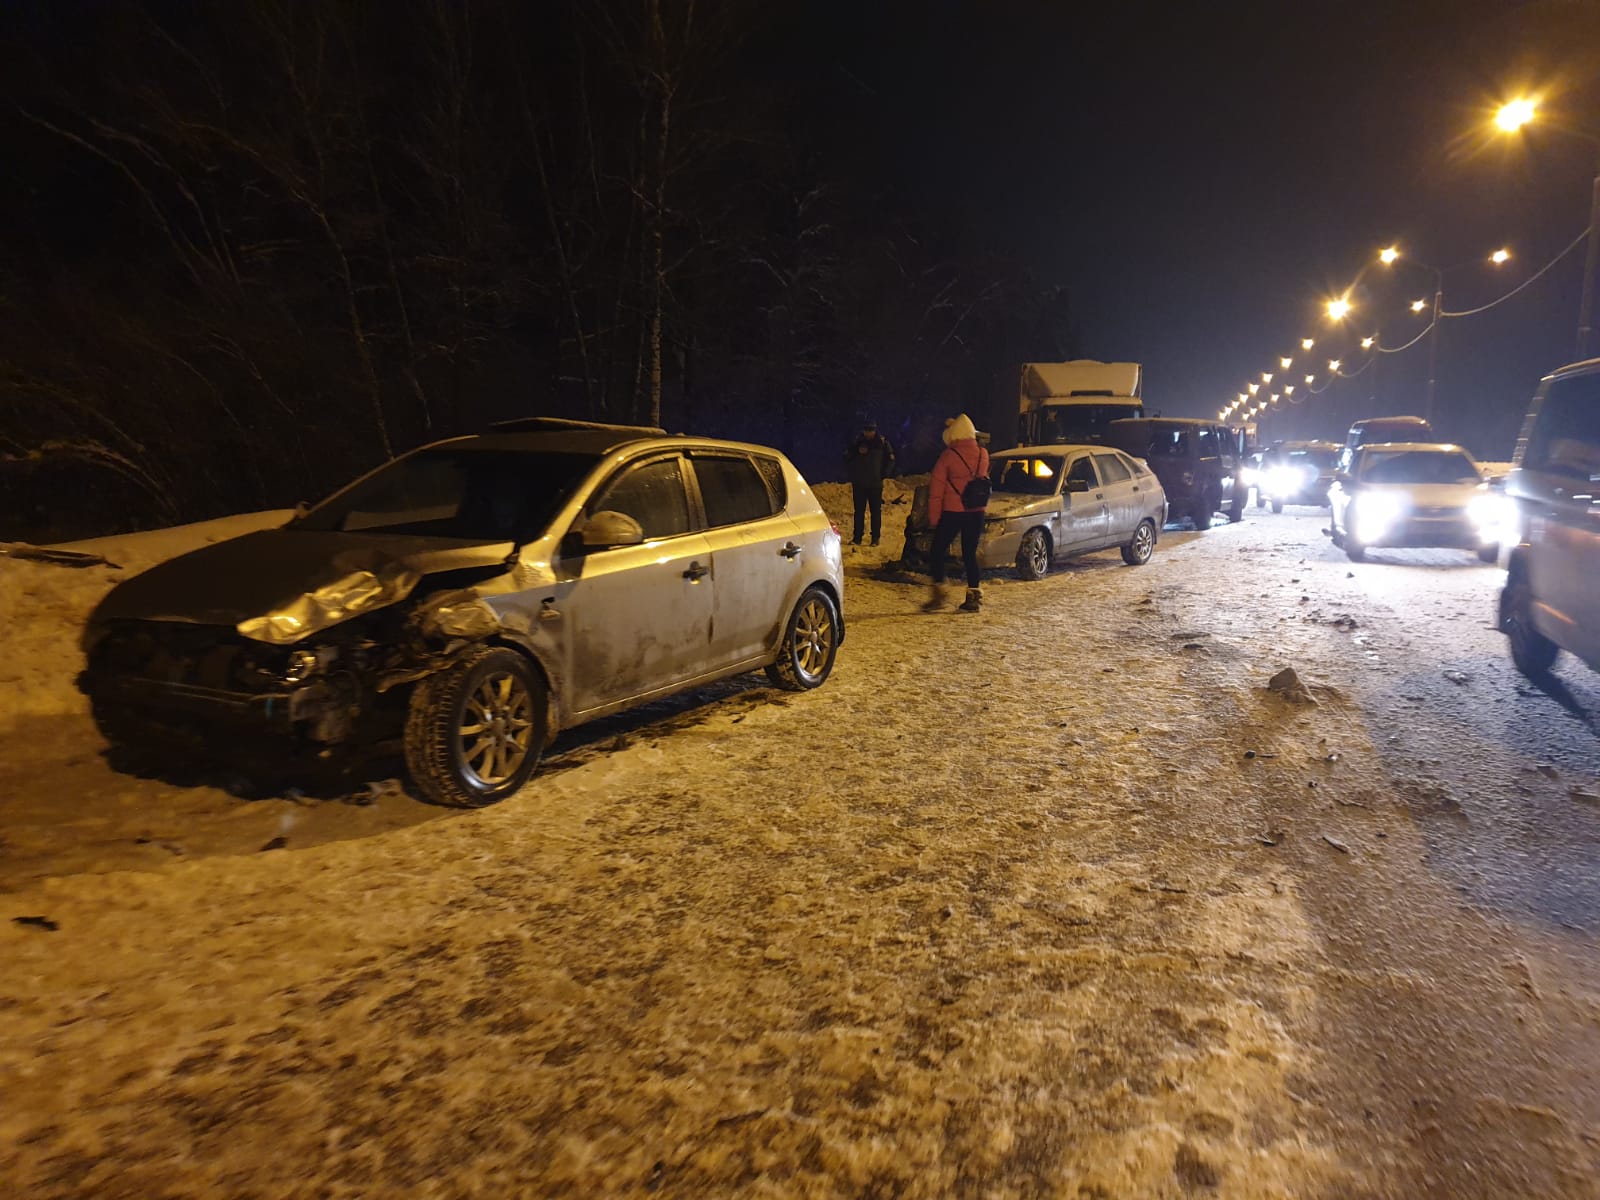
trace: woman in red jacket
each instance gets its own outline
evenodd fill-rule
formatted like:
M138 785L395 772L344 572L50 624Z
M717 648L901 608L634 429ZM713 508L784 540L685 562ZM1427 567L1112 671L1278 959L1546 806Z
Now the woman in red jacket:
M981 605L980 572L976 552L985 517L986 504L970 505L962 498L969 483L976 479L988 480L989 454L977 441L977 430L964 413L948 423L942 438L946 445L934 467L930 482L928 518L934 531L931 550L932 593L923 608L931 612L946 604L946 555L959 533L968 586L961 610L977 612Z

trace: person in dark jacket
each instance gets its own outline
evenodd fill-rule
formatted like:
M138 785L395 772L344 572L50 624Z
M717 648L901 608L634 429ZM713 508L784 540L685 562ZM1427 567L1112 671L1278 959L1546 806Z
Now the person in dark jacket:
M851 442L844 455L847 475L852 487L854 514L852 544L859 545L863 537L865 513L870 506L871 518L871 545L880 544L883 481L894 474L895 454L891 444L878 433L876 423L868 419L863 425L861 434Z
M980 574L977 549L986 513L986 505L967 506L963 493L972 479L987 477L990 465L988 452L980 443L978 434L971 420L964 413L948 423L943 435L946 447L935 463L930 482L928 520L934 531L931 550L932 592L923 609L934 612L946 603L946 557L953 542L959 535L968 587L961 610L978 611L981 605Z

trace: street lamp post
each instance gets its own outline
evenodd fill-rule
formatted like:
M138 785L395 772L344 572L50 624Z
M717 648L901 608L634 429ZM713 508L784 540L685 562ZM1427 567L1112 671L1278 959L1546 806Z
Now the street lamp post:
M1462 263L1450 268L1441 268L1405 255L1405 261L1432 273L1435 285L1432 301L1430 323L1427 333L1429 344L1428 379L1425 404L1425 418L1431 426L1434 419L1440 323L1443 312L1442 291L1445 271L1470 264ZM1379 261L1391 267L1402 256L1396 246L1389 246L1380 252ZM1488 256L1488 261L1497 267L1511 259L1511 253L1503 248ZM1427 306L1425 301L1417 300L1410 305L1414 312L1421 312Z
M1600 160L1597 160L1596 173L1592 186L1585 266L1581 292L1576 348L1577 359L1582 360L1588 358L1592 331L1595 281L1600 262ZM1502 132L1516 132L1535 119L1538 107L1535 100L1524 97L1507 102L1495 114L1494 123ZM1556 126L1560 131L1582 139L1600 149L1600 136L1566 126Z

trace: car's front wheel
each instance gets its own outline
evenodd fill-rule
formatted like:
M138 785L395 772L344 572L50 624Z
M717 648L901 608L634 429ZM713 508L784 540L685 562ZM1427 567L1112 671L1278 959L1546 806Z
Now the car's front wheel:
M803 593L789 618L776 661L767 667L767 675L775 685L793 691L814 689L824 683L833 669L840 638L840 617L833 601L823 588L812 586Z
M1501 630L1507 635L1513 662L1525 676L1536 679L1547 675L1559 654L1559 647L1534 628L1531 614L1532 590L1523 571L1513 570L1501 595L1499 621Z
M1236 488L1227 513L1229 523L1238 523L1243 520L1245 513L1245 498Z
M1217 506L1217 499L1207 495L1195 501L1192 510L1192 523L1195 531L1204 531L1210 529Z
M449 667L420 681L412 692L404 737L405 760L413 781L431 802L459 807L478 807L494 803L520 790L536 769L546 743L547 689L536 667L518 651L482 645Z
M1141 521L1129 542L1120 547L1123 561L1130 566L1144 565L1151 558L1156 540L1156 533L1154 524L1149 518Z
M1015 562L1015 572L1018 578L1027 581L1037 581L1043 579L1048 572L1051 558L1051 551L1048 536L1043 529L1033 528L1025 533L1020 543Z
M1481 562L1488 564L1494 564L1498 562L1499 554L1499 544L1493 544L1480 547L1477 552L1478 557Z
M1274 498L1271 503L1272 511L1276 514L1282 513L1284 506L1284 502L1280 499Z

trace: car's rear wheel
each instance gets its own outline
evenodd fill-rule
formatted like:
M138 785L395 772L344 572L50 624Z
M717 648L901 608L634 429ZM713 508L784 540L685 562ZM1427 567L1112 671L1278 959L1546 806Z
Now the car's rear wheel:
M1195 501L1192 510L1192 524L1196 531L1204 531L1211 527L1217 504L1216 498L1207 496Z
M420 681L412 692L404 737L405 759L412 778L429 801L457 807L479 807L497 802L519 790L535 772L546 743L547 689L536 667L522 654L502 647L480 646L444 670Z
M1032 528L1023 535L1015 561L1015 572L1018 578L1027 581L1037 581L1043 579L1048 572L1051 560L1051 549L1048 535L1042 528Z
M1147 518L1140 522L1129 542L1120 547L1123 561L1130 566L1144 565L1151 558L1156 540L1155 524Z
M1532 621L1532 590L1523 571L1514 570L1500 596L1500 628L1507 635L1513 662L1524 675L1536 679L1548 674L1559 654L1559 647L1535 628Z
M1245 513L1245 497L1235 488L1227 515L1230 523L1238 523L1243 520Z
M795 691L814 689L825 682L832 670L839 645L840 621L837 609L830 596L822 588L813 586L803 593L789 618L777 659L765 669L769 678L776 686Z
M1271 505L1273 513L1282 513L1284 506L1284 502L1280 499L1274 498Z
M1476 553L1480 561L1487 564L1494 564L1498 562L1499 554L1499 544L1481 546Z

